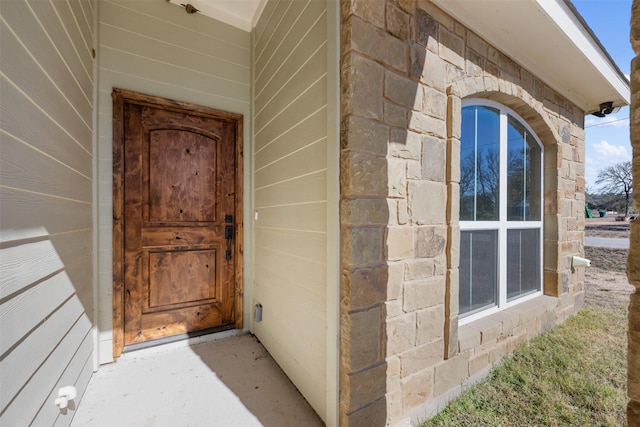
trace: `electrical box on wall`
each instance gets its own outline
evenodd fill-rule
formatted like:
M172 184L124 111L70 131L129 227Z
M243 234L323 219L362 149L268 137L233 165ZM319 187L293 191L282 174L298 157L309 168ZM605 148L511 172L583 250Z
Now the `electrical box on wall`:
M254 321L257 322L261 322L262 320L262 305L260 304L256 304L254 307Z

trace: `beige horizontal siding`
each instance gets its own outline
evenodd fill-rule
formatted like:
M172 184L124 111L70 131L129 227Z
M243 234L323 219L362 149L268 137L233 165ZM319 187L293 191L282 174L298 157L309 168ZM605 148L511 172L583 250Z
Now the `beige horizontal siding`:
M268 43L263 49L269 53L262 53L262 49L258 45L255 50L256 60L255 65L256 93L260 92L262 87L281 69L286 60L306 38L307 34L317 32L317 37L322 38L323 33L326 41L326 20L324 25L318 24L320 20L326 19L326 5L323 1L294 1L277 27L273 25L272 30L276 35L269 38Z
M182 70L198 70L197 74L220 81L226 81L233 84L242 86L245 92L248 85L250 70L248 66L234 63L219 56L219 52L213 51L209 53L196 49L183 48L172 41L168 42L153 39L146 35L137 34L130 30L103 24L101 35L104 44L114 51L121 53L126 53L135 57L150 58L156 63L173 65ZM184 76L185 82L189 79Z
M254 106L257 117L264 115L269 115L268 111L264 111L271 105L287 105L291 103L301 95L309 86L309 82L318 81L326 72L325 66L327 53L326 44L320 38L314 37L308 45L305 39L299 49L291 56L287 60L282 66L288 69L297 69L296 73L290 76L285 73L276 74L258 95ZM312 52L311 56L308 56L308 52Z
M273 58L274 53L277 52L278 47L284 43L285 45L293 41L287 35L293 30L293 26L300 20L301 14L310 3L306 1L295 1L293 2L283 2L278 7L277 12L273 14L269 23L265 28L265 32L260 41L256 42L254 49L254 62L256 75L256 79L264 72L265 64L269 63ZM298 25L306 23L304 22Z
M262 249L259 258L260 273L259 280L269 284L270 293L289 302L292 294L308 295L308 298L297 301L296 306L309 306L307 308L322 318L325 310L316 304L323 304L325 282L323 281L325 265L322 261L323 257L312 259L303 257L296 253L289 253L294 248L277 248L262 246L256 246ZM277 311L276 317L288 312L295 312L299 309L292 307L283 307L283 310ZM313 234L299 232L299 236L306 240L313 240ZM287 263L289 267L285 269L281 268L283 263ZM322 329L322 324L319 322L314 325ZM300 327L294 326L296 332L301 332ZM291 282L296 282L296 286L288 286ZM313 243L305 242L304 246L313 245ZM300 277L306 277L302 281ZM296 232L287 231L291 234Z
M156 58L139 56L128 51L123 52L105 45L101 50L101 59L104 63L103 71L128 76L142 77L151 82L161 82L169 80L174 83L176 89L190 89L198 91L206 91L209 96L231 99L236 99L238 92L248 92L248 86L219 77L208 70L194 70L186 68L180 63L167 63Z
M265 119L262 127L256 129L256 148L259 149L271 143L279 137L290 131L293 127L318 111L326 107L326 80L324 78L312 85L292 103L284 107L276 113L272 112L273 116Z
M33 316L31 310L32 306L45 307L50 312L54 311L75 294L75 289L72 284L72 277L84 281L90 281L91 277L85 266L91 263L91 253L86 253L85 255L77 258L63 268L58 269L48 277L38 282L13 298L11 302L0 305L0 323L11 322L11 328L3 328L3 336L0 342L0 353L4 353L17 343L39 324L43 320Z
M267 143L258 145L259 141L255 142L255 165L256 169L261 169L268 165L272 164L281 158L325 138L326 137L327 119L326 121L327 111L326 106L323 106L306 117Z
M93 357L92 359L93 347L93 338L91 334L87 334L71 360L58 380L59 384L87 384L92 374ZM48 425L45 421L59 414L58 408L54 405L45 405L41 409L32 424L35 426L44 425ZM54 425L54 427L67 425L67 419L58 415L57 421ZM44 399L49 402L54 401L59 391L55 389ZM82 329L85 320L81 317L74 327L74 332ZM46 361L47 366L53 366L61 360L56 357ZM60 351L65 351L63 346Z
M257 23L256 21L255 27L253 31L253 46L254 48L258 45L264 46L265 42L262 42L262 38L265 32L265 30L273 18L274 20L276 11L281 15L283 10L282 3L286 3L288 4L292 3L292 0L284 0L280 2L268 1L264 7L263 11Z
M50 58L49 47L46 42L32 43L39 49L47 51L40 62L18 37L15 31L3 21L0 27L0 37L2 41L2 51L15 55L15 60L3 60L2 69L8 81L20 89L23 94L48 113L47 114L87 150L91 151L91 139L92 135L91 122L92 108L82 96L74 97L67 94L67 85L71 94L75 80L69 74L64 78L59 78L58 64L47 62ZM34 32L27 35L44 38L46 34ZM73 104L74 99L81 100L81 104Z
M22 240L41 239L45 236L67 233L79 230L91 229L91 205L87 203L52 197L45 194L28 192L17 189L4 188L0 186L0 222L1 226L0 241L6 248L19 245Z
M225 62L249 69L249 51L246 40L248 36L242 31L229 28L226 34L218 30L224 25L212 22L209 18L198 15L180 17L176 15L181 11L176 6L170 4L165 7L154 10L140 2L115 3L106 2L100 4L100 20L102 24L100 31L101 39L107 27L112 27L133 36L143 37L152 42L166 45L169 53L180 54L180 50L197 54L190 59L196 59L202 55L221 62ZM128 48L132 49L139 49L147 45L137 42ZM194 67L209 67L209 62L205 61ZM107 40L101 40L101 44L106 45L111 43ZM188 25L184 25L186 18L193 22ZM159 15L166 15L163 19Z
M0 79L0 90L2 94L2 102L0 102L0 125L4 132L16 140L27 143L34 149L55 159L81 174L85 176L92 176L92 158L91 151L87 149L64 128L57 123L41 106L21 92L19 87L5 79Z
M318 262L318 260L322 260L326 251L326 245L325 238L323 233L310 233L291 230L272 229L264 227L260 227L256 231L255 239L261 243L263 248L277 248L279 252L310 261Z
M318 1L275 1L268 4L254 31L254 137L253 154L254 206L258 216L255 225L254 275L255 289L254 301L263 305L263 321L254 324L255 333L322 418L326 416L327 316L327 262L327 64L326 3Z
M93 180L93 91L91 47L93 42L92 26L94 9L88 0L53 2L15 0L0 4L0 66L2 73L0 80L0 153L0 296L0 425L69 425L73 412L62 413L53 405L59 387L74 384L81 396L92 373L93 340L91 332L93 316L92 226Z
M115 16L107 17L102 8L110 5L119 7L126 10L117 14L117 20L125 21L125 15L132 15L139 19L141 31L147 32L152 31L158 31L154 37L158 39L172 39L181 40L180 45L193 45L198 36L205 38L214 43L223 46L232 45L241 51L250 52L250 37L247 32L199 14L186 14L182 7L172 4L164 4L165 0L149 0L145 1L131 0L102 0L99 4L101 22L111 21ZM239 55L246 64L250 64L250 58ZM154 29L150 27L159 27Z
M47 411L50 420L39 425L54 425L54 420L58 419L58 424L69 425L70 419L73 412L68 411L69 417L63 417L49 398L57 394L57 388L70 383L63 383L59 380L64 378L68 366L72 367L74 372L68 372L70 381L80 377L90 379L78 369L91 370L91 365L86 363L90 358L93 344L88 331L92 324L83 313L74 318L80 308L74 304L68 310L66 306L54 313L47 322L54 325L47 329L52 333L60 333L64 330L65 334L55 348L48 345L41 345L28 341L23 345L31 347L33 351L22 353L23 359L6 360L2 362L22 363L21 368L27 369L33 369L37 361L32 355L37 351L50 351L38 367L34 374L16 396L2 415L2 423L11 426L30 425L32 417L43 419L38 412ZM19 378L27 374L21 369L11 377ZM50 344L45 336L37 336L46 344ZM80 396L84 391L85 386L77 388ZM60 317L65 316L65 321L58 318L58 312ZM77 360L82 363L73 363ZM52 406L56 411L51 411Z
M282 182L311 173L326 169L326 138L319 141L308 145L277 160L256 171L255 175L257 186L264 186Z
M40 326L36 325L31 333L27 334L17 347L12 350L2 362L14 367L10 370L3 370L2 376L3 380L3 386L0 390L0 406L5 408L23 386L29 382L30 378L47 359L78 319L86 313L80 297L75 298L75 292L59 306L52 306L47 302L42 306L50 309L46 324ZM17 312L8 307L9 314L5 315L12 321L15 316L11 316L11 312ZM47 394L51 389L38 392ZM87 327L83 332L78 332L85 334L89 331ZM80 341L74 344L79 345Z
M312 172L306 175L299 176L294 179L265 186L255 189L255 205L263 207L270 206L278 206L307 203L311 203L326 199L326 170L321 170L316 172Z
M8 6L3 8L3 15L8 19L16 19L18 16L25 21L24 25L10 27L15 37L11 37L6 33L2 33L3 48L18 49L15 44L22 44L30 52L39 52L38 61L39 66L44 68L54 84L64 89L64 94L73 105L81 106L85 108L78 108L84 122L91 123L91 102L92 96L91 61L87 64L81 63L80 58L72 43L61 44L59 48L52 40L69 40L68 35L65 31L64 22L60 21L51 3L47 2L33 2L29 4L22 2L10 2ZM86 49L82 48L83 53L88 57ZM67 24L74 25L73 20Z
M0 151L2 155L0 159L0 175L3 185L35 192L40 192L57 197L91 203L92 199L91 182L91 174L85 175L39 150L24 140L19 140L13 136L8 135L0 141Z

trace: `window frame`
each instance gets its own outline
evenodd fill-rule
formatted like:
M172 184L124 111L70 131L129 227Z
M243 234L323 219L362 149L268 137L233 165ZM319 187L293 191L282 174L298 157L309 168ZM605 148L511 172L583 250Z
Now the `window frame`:
M496 304L490 307L459 315L459 325L463 325L485 317L542 295L544 287L544 220L544 147L537 135L523 118L507 106L491 100L479 98L462 99L460 114L462 114L462 108L473 106L489 107L499 111L499 151L500 166L499 195L499 219L495 221L459 221L460 232L478 230L497 230L498 264L498 288ZM540 208L539 219L534 221L520 220L508 220L507 192L508 152L508 120L509 116L518 121L528 132L540 149L539 157L540 197L539 204ZM539 229L539 277L538 290L513 299L508 302L507 293L507 234L509 230L520 230L523 229Z

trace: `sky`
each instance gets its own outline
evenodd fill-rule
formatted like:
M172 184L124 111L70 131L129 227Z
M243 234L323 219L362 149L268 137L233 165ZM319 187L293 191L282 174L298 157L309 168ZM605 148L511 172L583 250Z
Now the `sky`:
M622 107L619 112L600 118L590 115L585 118L586 146L586 162L585 177L588 191L597 191L598 186L595 182L599 170L614 163L630 160L632 155L629 133L629 107ZM634 56L629 40L631 9L632 0L572 0L573 4L591 28L623 73L628 77L630 73L630 63Z

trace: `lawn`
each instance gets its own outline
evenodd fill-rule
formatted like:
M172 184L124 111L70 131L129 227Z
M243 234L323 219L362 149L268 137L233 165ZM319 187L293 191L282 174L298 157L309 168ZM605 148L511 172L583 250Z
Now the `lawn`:
M624 426L626 406L627 307L630 290L624 275L624 263L627 251L611 253L587 250L586 256L591 258L594 266L588 270L585 281L586 303L584 308L563 324L543 334L517 349L514 355L492 371L488 379L465 393L434 418L423 424L423 427L434 426Z

